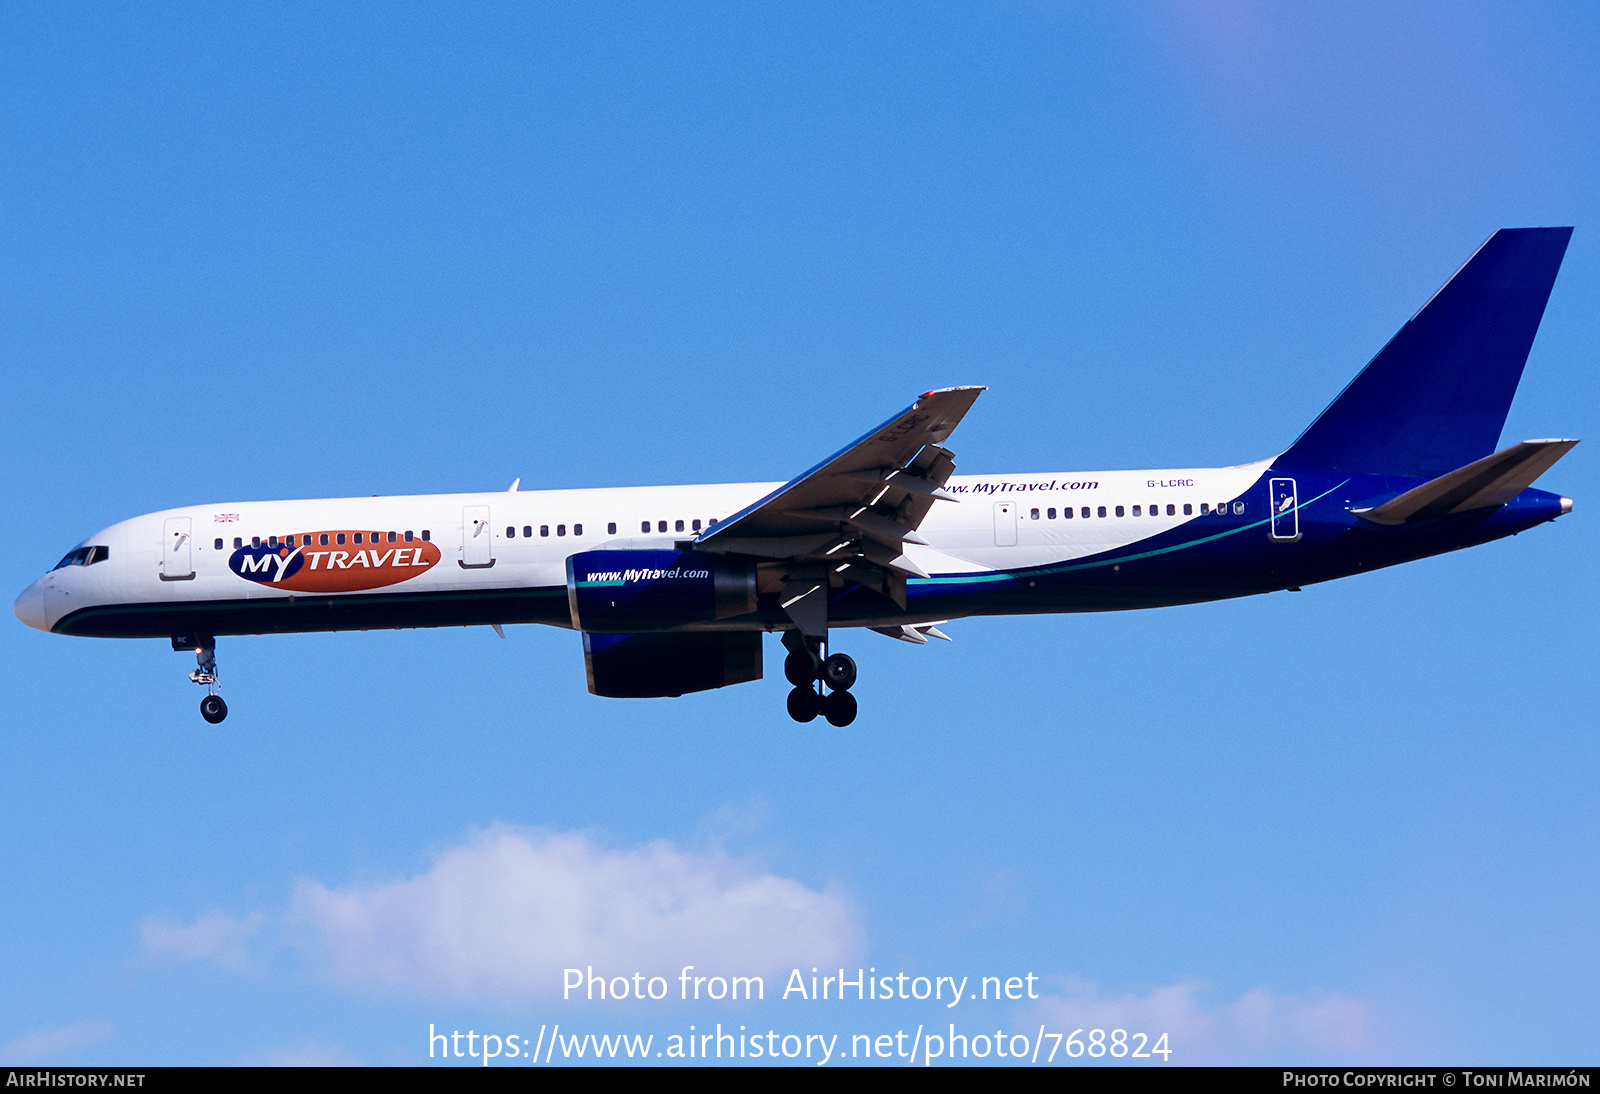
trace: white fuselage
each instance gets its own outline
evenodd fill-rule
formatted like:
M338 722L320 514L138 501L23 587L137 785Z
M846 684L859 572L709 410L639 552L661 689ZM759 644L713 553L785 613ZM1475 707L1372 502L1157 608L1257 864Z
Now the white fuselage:
M165 510L116 523L82 542L107 548L105 561L60 567L43 576L18 598L16 612L29 625L48 630L65 617L88 606L283 599L305 594L242 578L227 561L241 545L295 539L306 569L359 571L399 563L415 572L395 572L384 592L519 589L563 586L567 556L591 549L671 548L775 490L777 483L726 484L218 503ZM907 545L905 554L930 574L971 574L1067 561L1128 545L1183 524L1238 495L1260 476L1264 462L1226 468L953 476L945 487L960 500L937 502L918 530L928 545ZM344 543L299 542L329 529L347 530ZM187 558L173 558L173 528L187 528ZM438 549L436 564L420 565L422 537ZM364 589L321 591L318 596L359 595Z

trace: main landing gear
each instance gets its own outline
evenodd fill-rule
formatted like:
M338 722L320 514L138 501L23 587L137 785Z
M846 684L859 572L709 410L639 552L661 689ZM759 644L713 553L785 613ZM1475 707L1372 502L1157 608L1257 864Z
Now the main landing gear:
M787 632L783 641L791 650L784 663L785 678L794 686L787 699L788 714L797 722L810 722L820 714L833 726L843 727L853 723L857 713L857 701L848 689L856 682L857 672L853 659L842 653L821 657L823 642L800 638L796 632Z
M201 716L210 724L220 724L227 716L227 706L219 694L219 684L216 667L214 639L209 636L175 636L172 640L174 650L193 649L199 667L188 675L191 681L208 688L208 694L200 701Z

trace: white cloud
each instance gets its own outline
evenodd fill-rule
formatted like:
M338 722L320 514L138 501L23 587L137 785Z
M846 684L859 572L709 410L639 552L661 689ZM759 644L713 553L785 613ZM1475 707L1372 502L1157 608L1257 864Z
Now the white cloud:
M110 1022L83 1022L61 1027L41 1029L13 1039L0 1046L0 1065L19 1066L59 1063L63 1057L110 1036L114 1027Z
M267 917L258 912L241 917L214 912L200 916L194 923L185 926L169 918L152 918L144 920L139 927L142 951L152 963L163 964L192 960L206 960L232 972L248 973L255 967L248 947L267 922Z
M1200 1000L1207 986L1198 982L1185 982L1117 995L1102 992L1093 982L1069 978L1058 995L1048 995L1036 1005L1039 1021L1068 1033L1077 1028L1147 1032L1152 1042L1163 1032L1168 1034L1174 1064L1229 1064L1309 1062L1346 1058L1372 1045L1373 1017L1369 1004L1348 997L1327 993L1281 994L1259 987L1231 1002L1209 1007Z
M302 954L314 972L346 987L462 1001L528 999L560 992L564 967L594 967L596 973L612 976L641 972L675 977L681 964L694 964L702 974L777 975L799 965L846 964L864 948L858 917L851 901L833 890L815 890L717 850L695 853L661 840L622 850L604 847L586 835L495 826L437 855L429 869L411 878L333 888L308 878L297 882L288 910L278 916L206 914L187 926L156 920L146 921L141 932L147 956L211 961L237 973L250 970L249 943L267 925L273 946L288 946Z

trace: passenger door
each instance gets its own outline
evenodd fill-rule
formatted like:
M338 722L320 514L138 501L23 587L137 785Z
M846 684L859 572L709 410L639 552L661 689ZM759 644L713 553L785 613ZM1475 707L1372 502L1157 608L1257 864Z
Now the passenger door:
M1295 480L1291 478L1271 478L1269 484L1269 496L1271 503L1270 538L1277 541L1291 541L1299 538L1297 497Z
M490 508L486 506L468 506L463 508L462 527L463 546L460 564L463 568L489 568L495 564L492 545L493 534L490 522Z
M167 518L164 525L160 579L166 581L189 580L195 577L192 561L191 517Z

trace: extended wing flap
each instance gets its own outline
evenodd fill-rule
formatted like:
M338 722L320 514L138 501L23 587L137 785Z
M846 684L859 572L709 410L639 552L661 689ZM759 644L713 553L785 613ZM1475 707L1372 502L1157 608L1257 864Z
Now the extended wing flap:
M1360 517L1378 524L1391 525L1503 505L1512 500L1577 444L1577 440L1551 439L1525 441L1431 480L1377 507L1353 511Z

